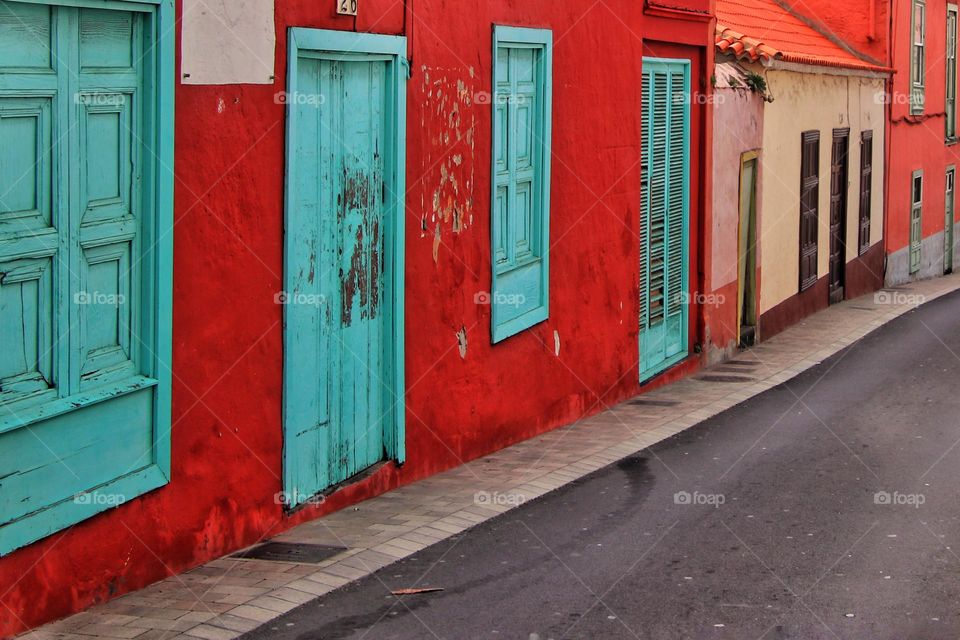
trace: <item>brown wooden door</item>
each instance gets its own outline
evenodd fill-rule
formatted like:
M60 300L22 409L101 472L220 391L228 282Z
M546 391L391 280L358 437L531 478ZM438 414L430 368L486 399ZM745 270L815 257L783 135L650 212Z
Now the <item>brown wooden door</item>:
M844 297L844 288L846 249L845 245L848 189L848 167L849 129L834 130L831 165L830 206L829 288L830 304L842 301Z

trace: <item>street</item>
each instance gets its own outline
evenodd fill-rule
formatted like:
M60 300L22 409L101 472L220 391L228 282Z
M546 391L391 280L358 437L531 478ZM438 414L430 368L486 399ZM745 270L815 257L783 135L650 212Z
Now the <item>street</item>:
M960 295L952 294L912 311L798 377L651 448L429 548L291 612L244 636L249 639L406 638L865 638L955 638L960 636L960 511L957 468L960 457ZM391 589L435 587L443 591L393 597Z

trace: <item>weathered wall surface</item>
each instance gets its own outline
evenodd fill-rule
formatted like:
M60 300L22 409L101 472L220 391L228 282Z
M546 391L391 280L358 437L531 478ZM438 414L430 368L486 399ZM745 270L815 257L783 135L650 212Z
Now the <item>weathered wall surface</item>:
M925 109L923 114L911 115L909 101L910 77L910 48L911 2L895 3L895 29L892 39L892 62L898 71L894 76L890 93L891 127L890 132L888 226L886 245L889 256L886 277L888 284L899 284L917 277L929 277L943 273L943 242L925 241L922 248L922 261L924 266L918 274L909 274L909 257L912 172L923 170L924 180L922 231L924 239L943 232L945 224L945 174L949 165L960 165L960 146L945 140L945 102L946 68L945 63L946 29L945 22L947 1L943 0L927 0L927 16Z
M798 293L799 271L799 248L801 133L808 130L820 130L820 159L818 276L823 277L829 274L829 228L830 166L834 128L850 128L848 203L846 231L847 261L855 259L858 253L860 140L862 131L873 130L874 175L871 226L871 245L880 242L883 236L883 159L884 119L883 80L852 76L817 74L772 69L766 74L769 91L775 100L766 107L764 125L764 150L762 194L763 214L760 220L761 268L761 314Z
M444 0L418 0L415 15L404 17L404 2L364 0L358 19L335 16L333 1L277 0L274 83L266 85L177 85L172 479L168 486L0 559L0 637L77 610L275 534L288 527L569 422L637 392L638 242L641 59L652 52L695 57L695 85L704 91L705 44L713 42L708 23L657 19L656 39L695 43L702 47L645 47L640 37L648 27L641 2L617 0L588 7L578 0L499 0L466 4ZM406 321L407 463L401 469L389 463L369 478L290 518L274 498L281 489L282 308L273 301L283 285L283 196L285 105L277 96L285 87L287 27L296 26L401 34L405 26L411 45L413 75L408 88ZM492 24L551 28L555 35L550 320L492 347L489 307L475 304L475 293L490 290L490 105L477 96L490 93ZM701 219L710 161L696 155L708 129L702 105L694 107L694 220ZM699 262L691 260L691 282L698 283Z

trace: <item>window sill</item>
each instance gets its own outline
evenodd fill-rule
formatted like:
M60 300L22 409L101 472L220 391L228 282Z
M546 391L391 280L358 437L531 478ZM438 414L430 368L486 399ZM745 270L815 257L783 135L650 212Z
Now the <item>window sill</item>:
M945 146L949 147L958 144L959 141L960 143L960 138L959 138L955 136L953 137L949 137L945 139Z
M136 376L119 383L110 384L88 392L76 394L67 398L58 399L20 411L15 411L9 408L0 407L0 435L29 425L36 422L44 420L157 385L160 381L143 376Z

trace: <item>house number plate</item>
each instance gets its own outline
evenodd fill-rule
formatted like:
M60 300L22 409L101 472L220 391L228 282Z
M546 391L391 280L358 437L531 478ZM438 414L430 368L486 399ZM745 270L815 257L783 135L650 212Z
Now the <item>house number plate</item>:
M358 0L336 0L337 13L341 15L348 15L357 16L357 10Z

